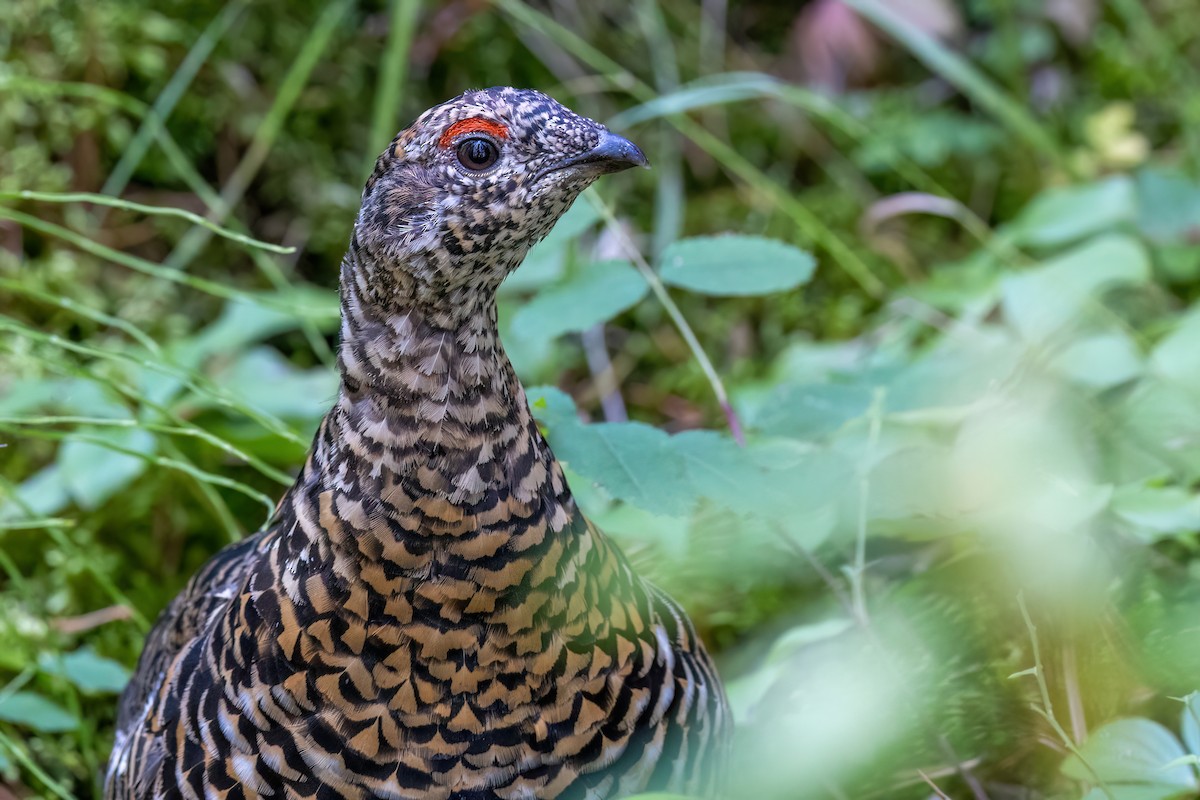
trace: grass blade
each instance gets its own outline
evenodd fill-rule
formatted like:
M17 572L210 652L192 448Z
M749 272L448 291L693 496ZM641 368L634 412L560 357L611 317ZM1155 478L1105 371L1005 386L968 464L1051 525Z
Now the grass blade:
M269 154L286 118L299 98L321 56L332 39L335 30L352 4L352 0L337 0L325 6L280 85L274 101L253 136L245 154L233 171L222 191L217 206L207 217L214 222L222 222L240 201ZM205 229L195 229L182 239L165 263L169 269L180 270L186 267L211 237Z
M61 203L71 203L84 202L142 213L147 215L179 218L206 229L220 236L250 248L256 248L279 254L289 254L295 252L295 248L268 243L228 229L185 209L162 206L152 206L94 193L53 193L30 191L0 192L0 199L26 199L40 202Z
M390 28L374 102L367 153L364 178L371 173L376 155L395 134L407 71L408 58L421 6L421 0L392 0L390 4Z
M911 54L993 116L1028 144L1050 159L1057 167L1066 170L1068 166L1055 140L1022 105L1007 95L971 63L913 24L902 15L877 0L845 0L846 4L904 46Z
M168 81L100 190L102 195L119 196L144 157L151 143L163 128L178 101L186 90L217 44L247 6L248 0L231 0L207 26Z

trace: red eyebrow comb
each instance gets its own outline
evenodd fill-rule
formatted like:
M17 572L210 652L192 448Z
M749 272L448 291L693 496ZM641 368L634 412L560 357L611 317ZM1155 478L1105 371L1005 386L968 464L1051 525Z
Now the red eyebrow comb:
M506 139L508 135L508 128L502 124L480 117L475 117L457 121L449 126L441 136L438 143L441 148L448 147L455 138L464 134L479 132L485 133L499 139Z

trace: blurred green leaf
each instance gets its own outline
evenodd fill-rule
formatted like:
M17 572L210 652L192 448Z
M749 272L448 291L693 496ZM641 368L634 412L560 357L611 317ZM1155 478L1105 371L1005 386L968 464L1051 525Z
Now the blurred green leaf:
M811 385L784 385L771 392L758 414L751 422L758 429L768 433L804 439L813 439L832 433L850 421L865 415L872 401L872 389L866 386L841 384L815 384Z
M61 466L56 463L45 467L24 480L17 489L15 501L6 501L0 504L0 520L5 520L24 517L26 509L35 517L51 515L65 508L71 501L63 478Z
M1170 381L1194 390L1200 390L1200 308L1195 308L1185 314L1173 331L1165 337L1156 345L1151 353L1150 362L1151 367L1156 374Z
M116 419L128 419L131 415L127 407L97 382L79 378L56 380L23 380L11 382L0 394L0 416L17 416L48 408L56 408L91 417L108 417Z
M1039 247L1048 247L1067 244L1097 233L1110 232L1120 225L1133 222L1136 217L1136 205L1133 181L1126 176L1118 175L1092 183L1078 186L1048 189L1035 198L1021 213L1007 231L1018 244Z
M124 689L130 678L130 672L125 666L114 660L98 655L91 647L85 646L61 656L43 654L39 659L39 665L44 672L64 677L86 694L118 694Z
M528 339L551 338L570 332L580 332L606 321L637 304L645 295L649 288L644 279L631 264L620 261L610 261L591 264L565 282L545 289L516 313L512 323L512 330L517 336Z
M773 687L788 670L790 661L797 652L840 636L853 628L854 622L847 618L840 617L794 627L782 633L775 639L761 664L757 669L727 682L726 687L735 718L743 720L751 718L757 705L761 703Z
M838 455L824 451L811 451L799 460L781 463L755 445L741 447L731 439L713 431L688 431L671 436L673 447L683 459L688 477L701 495L738 513L786 518L804 511L811 511L834 501L837 489L850 477L851 469Z
M132 453L149 456L155 452L157 445L156 437L149 431L138 428L98 428L87 430L92 441L70 439L63 443L58 455L61 479L72 500L85 509L94 509L144 472L148 465L148 460Z
M224 352L234 352L277 334L298 329L305 317L321 324L324 330L335 330L339 313L338 299L335 293L309 286L297 285L283 291L251 294L245 299L232 299L227 302L218 318L184 346L188 353L188 361L193 367L198 359ZM253 298L271 302L270 306L256 303ZM285 306L296 311L284 311Z
M1093 731L1080 748L1080 753L1096 772L1101 781L1116 783L1141 783L1175 787L1195 788L1197 784L1194 770L1184 763L1165 769L1167 764L1185 755L1184 749L1177 738L1161 724L1145 718L1127 718L1111 722ZM1090 782L1094 780L1092 773L1077 756L1071 755L1062 763L1062 772L1073 779Z
M815 261L810 254L779 241L751 236L731 235L695 237L678 241L665 248L661 256L660 277L666 284L710 295L724 296L757 295L789 290L809 281L815 268Z
M1080 318L1081 313L1105 291L1117 285L1143 283L1150 277L1149 260L1143 247L1131 238L1115 234L1108 234L1096 238L1031 270L1007 277L1002 284L1002 306L1005 317L1026 340L1042 341Z
M1061 351L1054 360L1054 366L1060 373L1079 384L1097 389L1106 389L1131 380L1139 376L1142 370L1142 357L1134 341L1122 331L1116 330L1076 339Z
M1160 785L1128 785L1119 784L1110 785L1106 788L1093 788L1084 795L1083 800L1180 800L1187 795L1178 788Z
M1189 752L1194 755L1200 755L1200 691L1193 691L1184 698L1184 708L1181 715L1181 732L1182 738Z
M1128 485L1119 488L1113 495L1111 506L1116 515L1140 529L1155 534L1168 534L1200 530L1200 497L1179 487L1171 486L1161 487L1142 485ZM1150 536L1151 540L1158 537Z
M272 348L258 347L244 353L229 367L215 375L217 382L241 400L259 410L285 419L317 421L326 413L336 397L340 379L335 371L322 367L300 371Z
M1182 173L1150 167L1137 171L1136 184L1138 204L1138 227L1150 239L1158 242L1187 241L1200 234L1200 185Z
M29 728L44 733L57 733L73 730L79 726L80 720L61 706L37 694L29 692L16 692L0 700L0 720Z

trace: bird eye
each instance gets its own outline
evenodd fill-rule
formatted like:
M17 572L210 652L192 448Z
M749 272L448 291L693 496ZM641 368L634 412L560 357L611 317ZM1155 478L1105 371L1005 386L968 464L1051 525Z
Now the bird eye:
M489 139L474 137L463 141L458 145L457 154L459 162L468 169L474 171L480 171L485 170L495 164L499 157L499 151L496 145Z

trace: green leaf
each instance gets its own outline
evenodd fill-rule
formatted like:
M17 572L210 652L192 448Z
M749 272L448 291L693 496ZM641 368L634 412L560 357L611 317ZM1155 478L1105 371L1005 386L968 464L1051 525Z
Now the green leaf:
M80 720L61 706L39 695L28 692L17 692L0 700L0 720L27 727L39 732L52 733L74 730L79 726Z
M81 416L104 417L119 419L132 417L129 410L121 401L97 382L80 378L71 378L58 380L24 380L11 382L0 394L0 416L16 416L47 408L59 408Z
M246 299L234 299L227 302L217 320L184 346L188 353L187 363L195 366L195 359L222 352L235 352L274 335L299 328L305 317L324 323L323 328L330 331L335 326L339 313L338 299L334 292L309 286L293 286L278 292L248 294ZM256 297L299 309L300 313L291 313L254 302Z
M1185 315L1175 329L1155 346L1150 356L1150 366L1154 373L1167 380L1192 389L1200 389L1200 306Z
M767 433L804 439L817 438L834 432L850 421L866 414L872 402L872 390L868 386L840 384L814 384L810 385L784 385L773 391L753 421L754 427Z
M713 431L689 431L671 436L671 442L683 460L689 480L703 496L740 514L755 514L770 517L787 517L822 507L834 501L838 489L850 475L850 465L839 456L825 451L809 451L803 458L786 463L771 463L774 455L755 446L741 447L731 439Z
M1094 183L1063 188L1054 188L1044 191L1028 205L1008 231L1013 236L1017 244L1044 247L1066 244L1094 234L1108 231L1123 223L1132 223L1136 215L1136 207L1133 183L1127 176L1114 176Z
M39 665L44 672L64 677L86 694L116 694L121 692L129 681L130 673L123 665L116 661L99 655L90 647L86 646L60 657L44 653L39 659Z
M1200 231L1200 185L1180 173L1145 167L1136 174L1136 186L1138 202L1138 227L1148 238L1157 242L1185 241Z
M1082 800L1178 800L1183 797L1183 790L1176 787L1157 785L1117 785L1108 785L1107 791L1103 788L1097 787L1092 789L1084 796Z
M99 428L87 430L89 437L97 441L67 440L60 448L58 458L63 483L74 502L85 509L94 509L143 473L148 465L148 460L123 450L150 456L158 444L153 434L141 428ZM111 449L100 442L111 443L115 449Z
M575 240L599 220L599 213L593 204L586 202L576 202L563 216L545 238L531 249L522 263L502 284L501 292L512 293L535 290L558 279L564 272L567 254Z
M746 674L729 681L726 688L736 719L746 719L752 717L754 708L761 703L771 689L787 671L794 656L807 648L835 639L853 628L854 622L847 618L833 618L814 623L797 626L782 633L772 644L760 667Z
M1187 480L1200 480L1200 408L1194 390L1162 379L1147 378L1138 382L1131 393L1117 405L1118 428L1129 435L1118 440L1121 444L1127 439L1135 445L1126 447L1114 467L1119 469L1118 480L1125 483L1161 473L1164 459ZM1145 462L1147 452L1154 455L1152 471Z
M1181 717L1181 732L1183 741L1191 754L1200 755L1200 692L1193 691L1184 698L1184 707Z
M318 420L329 410L337 395L339 377L335 371L322 367L305 370L298 369L272 347L259 347L246 352L230 366L214 377L216 381L243 402L256 409L278 417L294 420Z
M1123 486L1114 493L1111 504L1112 511L1119 517L1150 534L1146 539L1152 541L1158 537L1152 534L1169 534L1200 530L1200 497L1175 486L1159 487L1136 484Z
M714 237L694 237L678 241L665 248L661 256L660 278L669 285L710 295L725 296L745 296L766 294L788 290L809 282L815 267L815 261L810 254L780 241L745 235L727 235Z
M870 472L867 514L872 521L872 529L891 535L920 540L942 537L958 530L964 525L961 511L955 507L955 493L949 490L953 485L951 455L943 449L930 446L914 446L900 448L882 457Z
M632 265L621 261L609 261L590 264L567 281L544 290L517 312L512 321L512 332L520 338L551 338L570 332L580 332L606 321L637 304L649 290L645 280Z
M1142 358L1134 341L1126 334L1120 331L1113 331L1075 340L1059 353L1054 360L1054 369L1077 383L1097 389L1106 389L1131 380L1139 376L1142 370Z
M573 399L565 392L553 386L536 386L526 389L526 396L534 417L549 428L580 423L577 410Z
M1196 786L1196 777L1192 768L1183 763L1164 769L1172 761L1185 755L1183 747L1173 734L1159 723L1143 718L1126 718L1109 723L1094 731L1080 748L1081 755L1095 770L1100 780L1107 782L1143 783L1174 787L1192 788ZM1083 781L1094 781L1092 773L1077 756L1071 755L1062 763L1062 772L1069 777Z
M62 466L56 463L48 466L23 481L16 491L16 500L0 503L0 520L5 520L24 517L26 509L35 517L53 515L69 505L71 500L62 477Z
M696 502L695 492L686 479L682 460L675 451L668 435L662 431L641 423L605 423L562 427L551 431L552 444L557 455L579 474L597 483L614 497L655 513L676 516L688 513Z
M1117 285L1144 283L1150 276L1149 259L1143 247L1133 239L1124 235L1111 234L1098 237L1032 270L1007 277L1002 284L1002 306L1006 320L1028 341L1042 341L1078 319L1081 313L1105 291Z

